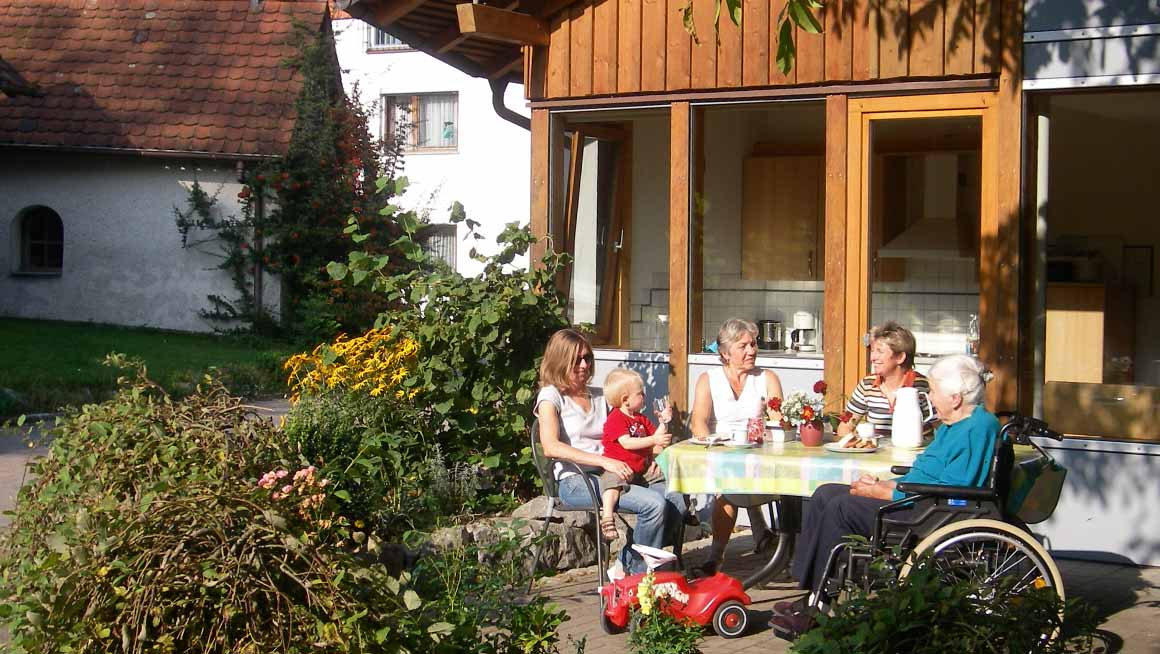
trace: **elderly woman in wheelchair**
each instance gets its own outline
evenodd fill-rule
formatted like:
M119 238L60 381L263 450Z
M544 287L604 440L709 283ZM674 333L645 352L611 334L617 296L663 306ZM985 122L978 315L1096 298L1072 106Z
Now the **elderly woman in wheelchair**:
M1018 593L1020 583L1054 587L1062 599L1062 582L1053 561L1016 518L1005 515L1004 501L1012 460L1011 446L1002 441L1011 427L1021 432L1013 435L1020 444L1032 444L1027 435L1057 436L1038 421L1019 417L1001 429L998 419L982 406L985 383L980 363L966 355L952 355L939 360L930 368L931 402L942 424L932 444L916 458L911 467L894 467L897 480L882 480L866 475L849 485L828 484L816 489L807 507L791 570L800 588L811 592L797 601L776 603L771 626L778 635L791 640L814 626L814 617L847 587L869 585L868 562L875 557L905 551L895 562L896 572L904 577L919 556L931 556L950 580L967 577L993 586L998 576L1021 575L1009 589Z

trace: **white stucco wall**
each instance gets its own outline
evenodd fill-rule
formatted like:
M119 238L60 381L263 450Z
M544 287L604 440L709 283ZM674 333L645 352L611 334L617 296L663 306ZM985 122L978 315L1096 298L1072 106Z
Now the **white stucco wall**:
M220 259L210 254L218 248L183 249L175 223L174 206L185 209L189 190L195 178L210 195L217 195L217 208L226 215L240 215L237 194L240 189L232 163L66 153L7 151L0 154L0 316L80 321L206 332L215 327L197 315L208 306L207 295L236 296L228 275L216 267ZM21 210L32 205L45 205L60 214L64 231L64 257L60 276L26 276L15 274L19 267L19 229L14 223ZM277 307L279 294L276 280L267 278L264 295L268 306Z
M410 153L405 156L403 173L412 184L399 205L406 208L429 210L432 223L447 222L449 205L456 200L464 204L468 217L481 223L485 240L465 242L466 226L459 225L456 268L467 275L478 273L482 267L468 256L473 245L486 254L499 250L495 238L507 222L529 222L530 184L530 133L497 116L492 107L490 86L486 80L471 77L417 50L367 52L367 24L357 19L335 19L334 24L336 47L346 89L350 91L357 83L363 103L377 102L382 95L445 92L458 92L458 147L455 153ZM522 85L511 84L506 88L505 105L528 116ZM373 127L378 137L382 128L377 122Z

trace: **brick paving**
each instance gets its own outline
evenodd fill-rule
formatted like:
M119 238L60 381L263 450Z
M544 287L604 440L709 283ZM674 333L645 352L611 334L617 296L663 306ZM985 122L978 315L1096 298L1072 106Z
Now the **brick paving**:
M1128 654L1160 654L1160 567L1146 568L1071 560L1056 560L1064 578L1067 597L1081 597L1093 605L1103 620L1100 629L1109 636L1110 651ZM567 612L570 618L561 628L562 653L575 651L568 639L586 638L584 654L613 654L627 651L627 635L607 635L600 628L598 616L598 600L595 590L595 567L565 573L539 581L537 590L554 601ZM781 579L749 592L752 598L750 628L746 635L728 641L708 631L700 646L704 654L769 653L774 654L788 651L789 643L774 636L765 625L771 617L773 602L801 595L791 580ZM747 532L733 537L727 554L725 572L741 576L758 569L759 559L751 553L752 540ZM708 540L686 545L687 563L695 565L707 556Z

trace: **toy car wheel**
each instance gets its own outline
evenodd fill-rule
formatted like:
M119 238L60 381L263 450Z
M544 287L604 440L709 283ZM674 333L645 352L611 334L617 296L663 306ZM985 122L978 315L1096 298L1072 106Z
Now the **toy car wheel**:
M607 606L607 599L601 592L599 605L600 617L600 624L603 631L607 634L613 635L623 633L626 628L614 624L606 612Z
M720 636L724 638L735 638L744 634L748 625L748 614L743 604L736 600L731 600L720 605L714 613L713 622L713 629Z

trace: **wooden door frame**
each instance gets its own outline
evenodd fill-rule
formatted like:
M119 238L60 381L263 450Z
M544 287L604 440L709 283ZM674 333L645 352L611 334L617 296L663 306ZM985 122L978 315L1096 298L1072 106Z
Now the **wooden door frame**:
M996 310L991 300L1000 277L982 262L1001 261L996 238L1000 222L999 210L1000 204L998 172L999 94L991 92L975 92L931 95L916 95L849 99L847 115L847 203L844 296L834 301L845 303L840 313L846 318L842 330L842 387L852 389L864 373L866 366L862 337L869 322L871 270L870 252L870 166L864 164L870 151L870 121L883 120L977 116L981 119L980 259L980 323L995 330Z

